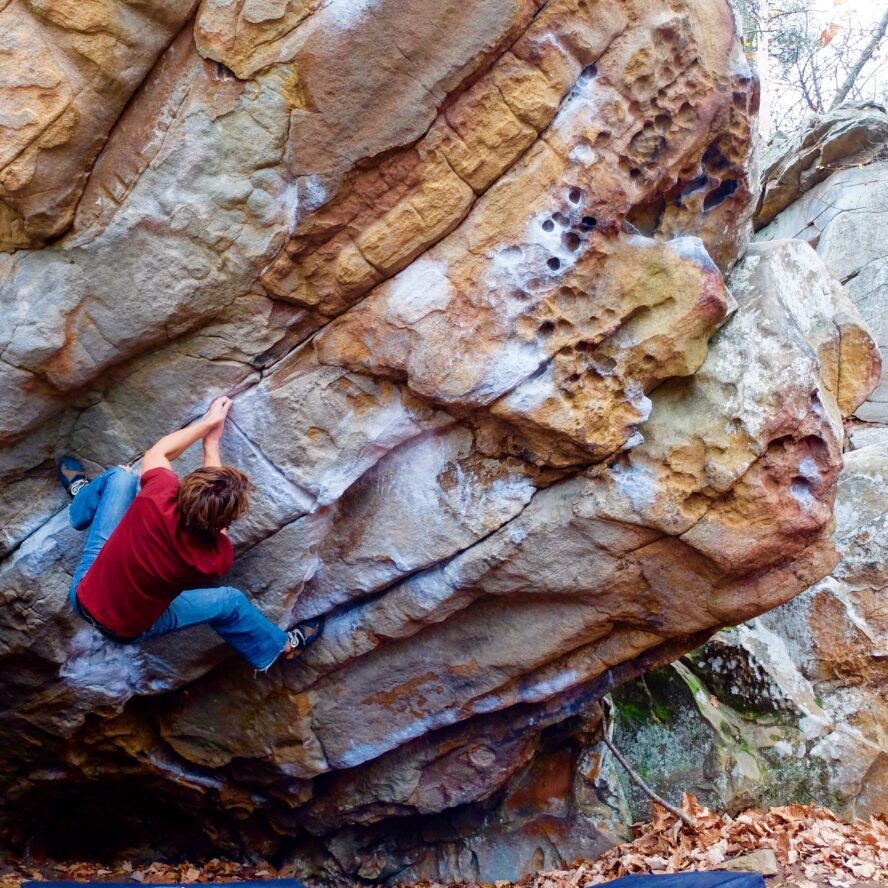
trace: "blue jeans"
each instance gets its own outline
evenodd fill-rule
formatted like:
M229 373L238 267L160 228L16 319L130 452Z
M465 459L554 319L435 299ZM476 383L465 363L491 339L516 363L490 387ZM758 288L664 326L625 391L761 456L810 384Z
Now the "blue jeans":
M278 658L288 642L287 633L275 625L253 606L241 591L232 587L220 587L184 591L176 597L153 625L133 641L143 641L196 625L209 624L223 640L227 642L256 668L265 670ZM75 611L82 616L76 597L76 589L138 492L138 477L123 467L113 467L104 472L78 492L70 506L69 517L74 529L88 531L81 559L74 573L69 593L70 602Z

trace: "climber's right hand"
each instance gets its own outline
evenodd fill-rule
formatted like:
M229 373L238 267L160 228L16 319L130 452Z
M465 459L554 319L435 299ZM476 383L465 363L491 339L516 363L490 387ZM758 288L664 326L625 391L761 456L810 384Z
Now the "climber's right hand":
M221 397L213 401L204 417L197 422L163 437L145 452L142 462L142 473L155 468L171 468L171 461L177 458L196 441L204 439L214 433L216 438L221 437L221 431L232 404L231 398Z
M230 398L224 396L215 399L211 404L205 417L208 424L214 427L224 423L233 402Z

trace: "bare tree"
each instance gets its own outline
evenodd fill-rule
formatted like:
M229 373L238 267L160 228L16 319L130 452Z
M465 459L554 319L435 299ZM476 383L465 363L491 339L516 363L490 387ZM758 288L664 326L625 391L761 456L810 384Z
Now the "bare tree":
M824 8L823 0L738 0L734 0L748 56L758 71L762 84L762 134L767 138L772 128L793 127L809 112L821 113L848 100L878 99L886 87L886 65L879 65L878 52L888 27L888 10L882 11L879 22L865 21L841 9L841 0L830 8Z
M888 28L888 6L886 7L880 22L874 30L871 38L862 51L857 61L838 90L831 106L833 108L841 104L847 97L866 64L872 59L879 44L884 37Z

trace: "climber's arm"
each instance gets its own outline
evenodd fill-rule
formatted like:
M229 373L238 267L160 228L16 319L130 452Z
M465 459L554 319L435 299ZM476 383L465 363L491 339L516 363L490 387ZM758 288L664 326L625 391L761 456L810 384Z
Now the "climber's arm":
M204 439L218 428L219 433L232 403L230 399L222 397L214 400L205 416L188 427L178 430L163 437L147 450L142 461L142 473L154 468L171 468L171 461L178 457L198 440ZM215 453L218 457L218 436L215 445Z
M223 422L219 423L210 430L203 439L203 467L222 467L223 463L220 455L219 444L224 426L224 419Z
M211 431L203 438L203 451L204 455L203 464L204 467L221 467L223 464L219 448L219 444L224 426L224 420L211 429ZM223 528L220 532L225 535L228 535L228 528Z

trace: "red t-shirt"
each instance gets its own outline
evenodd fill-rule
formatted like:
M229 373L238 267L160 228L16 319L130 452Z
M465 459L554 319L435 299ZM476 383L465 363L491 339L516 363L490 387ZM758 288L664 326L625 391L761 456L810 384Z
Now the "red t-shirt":
M95 620L115 634L128 638L138 636L153 624L178 594L185 590L209 585L206 581L223 576L233 564L233 546L225 534L218 533L210 541L191 534L181 525L177 498L179 479L172 470L156 467L141 474L141 491L133 501L78 586L78 599Z

